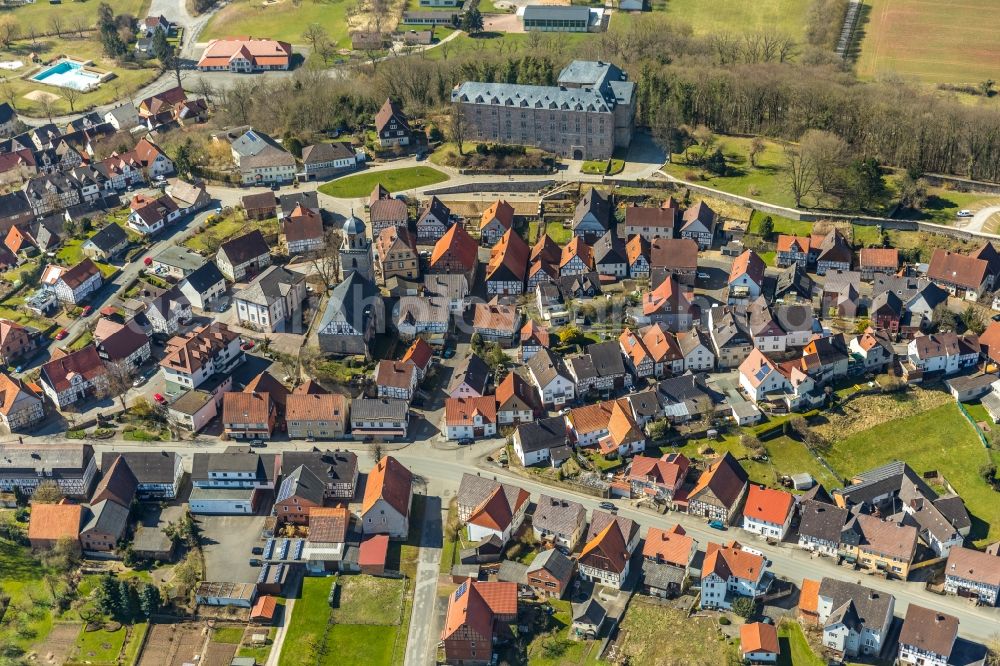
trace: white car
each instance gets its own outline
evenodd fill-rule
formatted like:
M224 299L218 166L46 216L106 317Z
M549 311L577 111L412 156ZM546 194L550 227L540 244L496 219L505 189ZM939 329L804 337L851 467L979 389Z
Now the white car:
M698 279L706 280L711 279L711 275L705 272L698 272L697 275Z
M966 209L962 209L957 212L957 217L962 218L969 218L974 216L974 213L970 210Z

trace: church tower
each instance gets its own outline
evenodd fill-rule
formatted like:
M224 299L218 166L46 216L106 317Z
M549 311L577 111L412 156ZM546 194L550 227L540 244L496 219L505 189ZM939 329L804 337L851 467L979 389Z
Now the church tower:
M342 234L343 238L340 253L340 279L344 280L353 272L357 272L367 280L374 283L372 244L366 233L366 227L363 221L354 215L353 211L342 226Z

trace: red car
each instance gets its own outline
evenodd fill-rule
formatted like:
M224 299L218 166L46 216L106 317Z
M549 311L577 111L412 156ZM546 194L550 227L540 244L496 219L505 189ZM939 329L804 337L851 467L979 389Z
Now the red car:
M56 340L62 340L66 338L69 332L65 329L60 329L57 333L55 337Z
M143 261L144 265L148 267L152 265L153 261L151 257L146 257Z
M166 400L161 394L157 393L156 392L153 396L154 400L161 404L166 404Z
M93 306L91 305L87 305L83 307L82 312L82 316L88 316L93 310Z
M250 340L243 342L241 345L241 349L245 351L247 351L253 349L255 345L255 341Z

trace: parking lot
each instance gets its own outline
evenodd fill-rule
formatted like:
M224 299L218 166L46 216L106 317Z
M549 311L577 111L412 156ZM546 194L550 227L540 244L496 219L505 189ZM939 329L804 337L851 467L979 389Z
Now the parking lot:
M201 531L206 571L206 580L217 582L251 583L256 582L260 569L249 565L252 547L261 545L260 536L266 516L270 511L271 499L257 509L259 515L249 516L236 516L232 515L218 516L203 515L195 517Z

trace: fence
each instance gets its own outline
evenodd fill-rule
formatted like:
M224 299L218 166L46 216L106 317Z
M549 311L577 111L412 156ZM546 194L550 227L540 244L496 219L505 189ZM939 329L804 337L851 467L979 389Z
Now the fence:
M975 420L969 413L966 408L961 402L957 402L961 413L972 426L984 448L989 449L990 445L988 441Z

